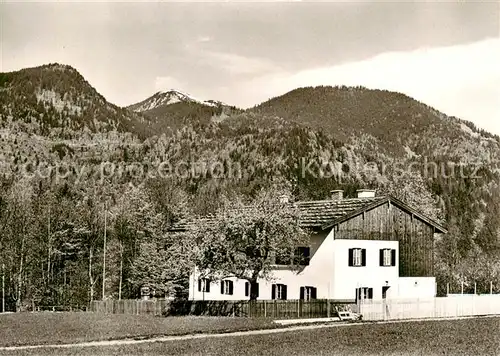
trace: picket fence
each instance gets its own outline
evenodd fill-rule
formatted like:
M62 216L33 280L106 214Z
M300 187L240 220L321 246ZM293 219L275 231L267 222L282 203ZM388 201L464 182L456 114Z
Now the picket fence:
M215 316L253 317L272 318L316 318L336 316L338 311L357 311L357 306L349 301L311 300L312 301L294 300L261 300L249 302L250 301L174 301L158 299L156 300L115 300L93 301L90 306L90 311L95 313L118 314L155 315L192 315Z
M500 315L500 294L484 295L451 295L447 297L441 297L421 299L398 299L376 300L366 300L360 303L359 310L363 317L363 320L369 320L373 321L384 320L412 319L431 318L457 317L470 316L495 315Z

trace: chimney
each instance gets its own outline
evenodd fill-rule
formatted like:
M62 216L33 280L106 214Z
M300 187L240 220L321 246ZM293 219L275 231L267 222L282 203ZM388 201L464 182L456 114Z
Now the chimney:
M376 190L364 189L358 189L357 192L357 197L360 198L372 198L376 196Z
M280 203L284 204L289 203L289 196L287 195L281 195L279 198Z
M344 195L344 191L342 190L330 190L331 200L337 201L342 200Z

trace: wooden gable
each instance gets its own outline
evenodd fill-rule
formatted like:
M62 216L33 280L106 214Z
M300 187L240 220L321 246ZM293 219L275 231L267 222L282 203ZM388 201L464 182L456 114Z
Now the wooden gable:
M434 234L447 231L439 225L432 223L430 219L416 214L405 206L389 199L382 204L377 204L342 219L333 225L335 239L384 240L399 241L399 274L403 277L428 277L434 275Z

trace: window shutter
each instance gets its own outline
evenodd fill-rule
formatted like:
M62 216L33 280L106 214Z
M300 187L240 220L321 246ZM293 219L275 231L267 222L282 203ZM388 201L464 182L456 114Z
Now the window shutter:
M274 300L276 299L276 284L272 284L272 288L271 299Z
M254 287L256 292L256 297L259 297L259 283L255 283Z
M384 249L380 249L379 252L379 264L380 266L384 266Z
M202 290L202 280L200 279L198 279L198 291L201 292Z
M373 288L368 288L368 299L373 299Z
M364 266L366 266L366 249L362 249L361 252L362 256L360 257L362 257L362 261L361 265Z
M287 299L287 285L282 285L283 290L282 295L282 299L285 300Z
M300 287L300 299L303 300L305 299L305 287Z
M396 250L394 249L392 250L391 251L391 264L392 266L396 266Z
M353 248L349 249L348 260L348 266L353 266L353 249L351 249Z
M221 280L221 294L225 294L224 291L225 293L224 287L225 281L223 280Z
M317 288L313 287L311 291L311 299L316 299L317 297Z
M233 281L229 281L229 294L232 295L233 295Z
M359 288L356 288L355 291L355 299L357 302L360 298L359 297Z
M204 279L205 283L205 290L208 294L210 291L210 282L212 282L208 279Z
M250 284L247 280L247 282L245 282L245 296L247 297L249 296L250 288Z

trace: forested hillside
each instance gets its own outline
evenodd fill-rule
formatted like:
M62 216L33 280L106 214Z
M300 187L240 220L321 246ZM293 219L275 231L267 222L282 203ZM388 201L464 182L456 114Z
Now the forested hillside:
M66 138L73 138L83 132L106 132L114 130L121 132L133 132L142 136L148 133L148 122L140 115L107 102L74 68L56 63L34 68L28 68L16 72L0 73L0 107L2 118L0 129L13 124L19 126L23 131L39 135L55 135Z
M299 89L247 111L221 105L179 102L138 113L109 104L70 66L50 65L0 75L0 258L5 277L10 310L35 301L41 305L83 304L102 297L104 241L106 235L106 265L104 298L136 298L141 285L153 286L159 293L182 293L191 267L191 253L196 248L189 236L167 232L172 223L187 216L213 213L228 199L252 199L259 191L273 187L290 190L295 200L326 199L331 189L344 189L349 197L357 188L376 188L380 194L391 193L444 223L451 231L437 246L438 281L441 289L445 282L458 283L463 280L470 289L475 281L482 286L494 280L500 290L500 145L498 137L476 129L473 125L445 115L401 94L357 88L309 88Z

